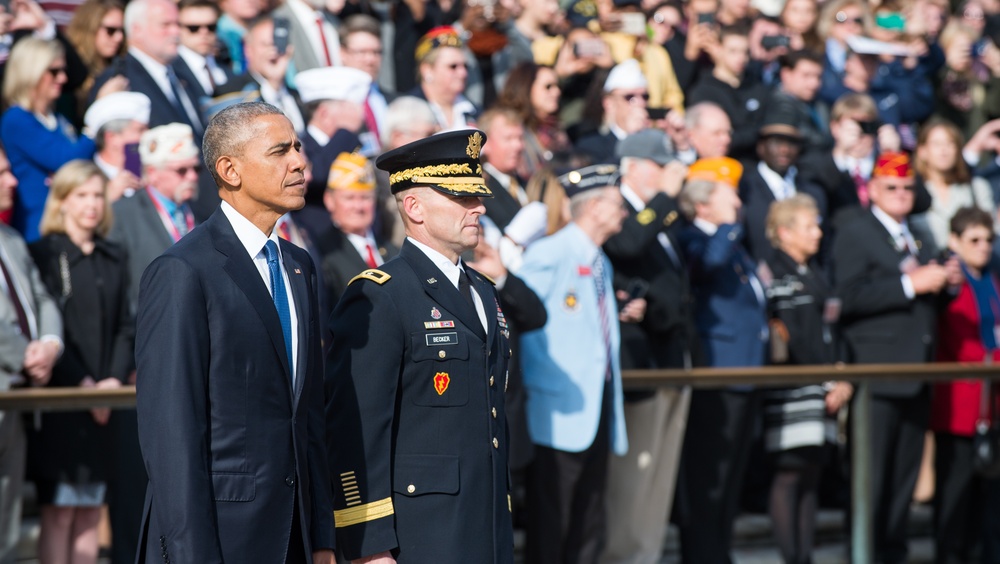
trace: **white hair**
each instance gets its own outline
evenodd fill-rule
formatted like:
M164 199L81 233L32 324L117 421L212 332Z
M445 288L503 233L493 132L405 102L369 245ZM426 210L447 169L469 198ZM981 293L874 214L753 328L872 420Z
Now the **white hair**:
M389 139L394 132L405 130L414 123L421 124L435 125L437 121L430 106L425 100L412 96L402 96L393 101L387 108L386 117L380 133L383 139Z

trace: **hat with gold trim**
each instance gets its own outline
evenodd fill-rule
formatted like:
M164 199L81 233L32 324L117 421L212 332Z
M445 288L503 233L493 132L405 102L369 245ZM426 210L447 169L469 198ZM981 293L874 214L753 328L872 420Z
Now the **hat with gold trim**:
M462 197L493 197L492 193L483 180L480 153L487 136L481 131L472 129L442 133L418 140L382 154L376 161L376 167L390 173L390 189L393 194L417 186L428 186L442 193Z
M463 42L460 34L454 27L448 26L439 26L428 31L418 42L414 52L416 62L420 63L433 51L440 47L448 47L463 48Z
M618 166L611 164L600 164L589 166L571 171L558 177L558 180L566 193L567 197L571 198L588 190L617 185L620 177Z
M369 160L361 154L355 153L341 152L332 164L328 176L327 188L331 190L360 191L373 191L376 185L373 168Z

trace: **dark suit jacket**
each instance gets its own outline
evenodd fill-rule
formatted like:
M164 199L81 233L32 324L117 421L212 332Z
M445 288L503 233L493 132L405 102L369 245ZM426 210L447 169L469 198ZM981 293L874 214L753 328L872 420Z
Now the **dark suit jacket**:
M486 216L496 224L499 229L504 230L521 208L520 202L513 197L494 176L484 171L484 177L488 187L493 194L493 198L484 198L483 200L486 210Z
M138 303L139 281L146 267L157 257L174 244L172 237L166 230L145 188L136 191L132 196L120 199L112 206L114 217L112 229L108 236L109 240L121 246L126 252L128 263L130 311L134 312Z
M307 555L314 549L333 548L333 529L324 438L322 372L315 272L306 251L281 240L281 250L298 318L298 366L292 387L280 322L268 289L225 215L219 211L151 264L141 282L136 344L138 370L137 405L140 444L149 477L143 521L139 562L284 562L295 507L304 537L298 540Z
M351 280L368 267L365 261L344 233L334 225L330 225L328 229L316 240L316 248L321 257L321 270L327 298L326 302L331 310L335 307ZM390 242L380 239L376 233L377 250L383 261L387 261L399 253L399 249Z
M194 93L198 97L192 100L199 105L204 98L210 98L221 93L221 88L229 83L233 78L233 74L230 68L226 65L218 64L219 68L226 74L227 81L221 85L217 85L216 90L211 92L205 90L203 85L198 79L194 72L183 57L178 56L171 64L181 83L187 86L190 91Z
M658 194L650 200L641 215L630 205L621 231L606 241L604 248L614 267L616 289L627 290L636 279L649 285L646 293L647 309L642 323L621 323L621 361L623 369L664 368L684 368L686 361L697 362L698 339L693 322L693 301L682 251L675 233L681 224L676 201L665 194ZM662 232L668 236L680 262L676 264L657 238ZM626 400L639 396L626 392Z
M743 247L744 230L740 224L721 225L712 237L693 225L685 228L681 235L682 246L689 265L691 282L695 298L695 323L701 339L707 366L760 366L765 362L767 328L766 303L759 300L749 280L749 274L757 268Z
M932 361L935 335L936 310L942 299L934 295L923 295L910 299L906 297L901 280L900 265L908 253L897 249L889 233L869 210L842 227L833 245L833 261L835 277L835 293L842 301L841 323L850 361L857 363L919 363ZM872 382L872 393L888 396L915 396L926 384L914 381L886 383ZM921 265L932 260L930 245L922 245L917 257Z
M765 231L767 216L772 203L777 202L774 194L758 171L756 162L745 169L739 183L739 194L743 204L743 216L746 229L746 247L752 258L756 260L770 263L776 251L767 239ZM797 176L795 184L796 191L811 196L816 202L822 218L827 217L827 204L826 193L818 186Z
M129 53L112 61L109 68L96 78L88 100L88 105L93 102L99 89L111 78L117 75L123 75L129 80L129 91L140 92L150 98L151 108L149 123L150 128L176 122L192 125L187 113L179 111L138 60ZM193 84L180 80L182 86L197 109L200 89L197 83ZM200 148L202 135L195 127L195 143ZM202 120L202 128L206 124Z
M361 143L356 133L341 128L335 132L326 145L321 145L307 132L302 135L301 139L302 147L311 164L312 170L312 181L307 185L306 205L323 208L323 194L327 187L330 167L341 152L351 152L360 147Z
M606 163L613 163L617 164L618 160L615 155L615 151L619 140L611 131L605 133L595 132L580 139L576 142L576 149L588 156L593 164Z
M338 546L348 560L392 549L399 563L501 563L513 561L513 543L507 474L508 450L504 393L510 350L507 325L492 284L469 267L470 282L483 301L487 316L486 332L475 310L425 254L407 240L396 258L349 285L330 319L333 346L327 358L327 415Z

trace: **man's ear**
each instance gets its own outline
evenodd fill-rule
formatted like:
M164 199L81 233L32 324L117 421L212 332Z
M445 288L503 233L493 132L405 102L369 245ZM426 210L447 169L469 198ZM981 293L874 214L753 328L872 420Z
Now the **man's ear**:
M421 198L415 189L409 189L403 197L403 210L411 223L418 224L423 223L425 219L425 207Z
M242 179L239 170L239 162L228 156L222 156L215 162L216 171L219 177L228 185L237 188L241 186Z

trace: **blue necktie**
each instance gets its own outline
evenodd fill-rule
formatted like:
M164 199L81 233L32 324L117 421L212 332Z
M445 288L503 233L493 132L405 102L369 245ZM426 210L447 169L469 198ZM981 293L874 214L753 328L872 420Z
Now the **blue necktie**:
M289 305L281 270L277 245L272 240L268 240L264 247L264 251L268 266L273 299L281 324L289 366L290 374L294 374L291 332L291 319Z

